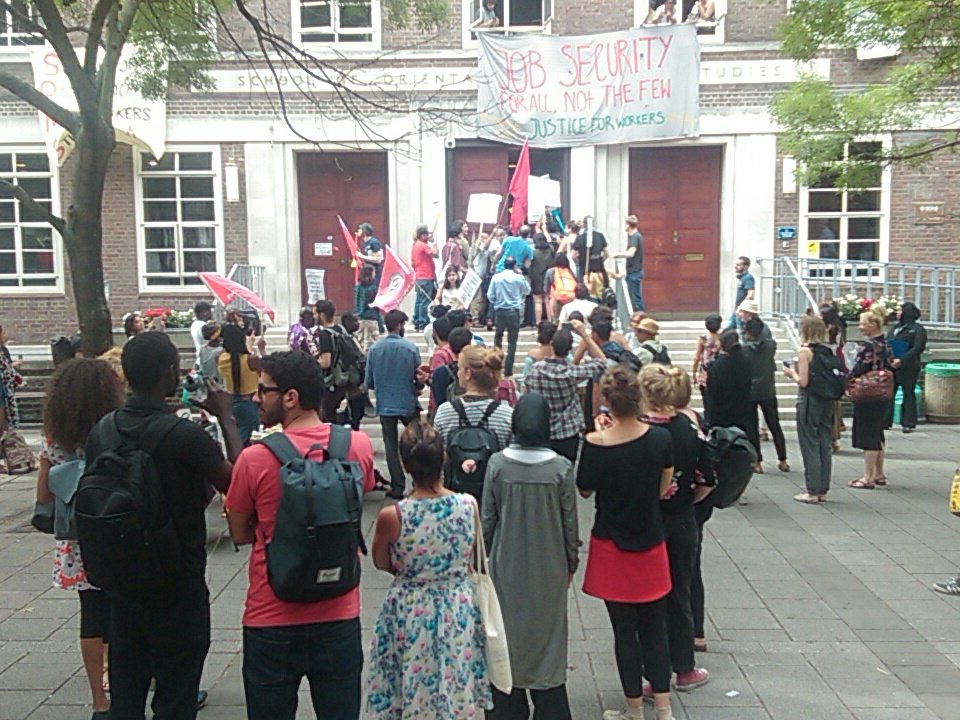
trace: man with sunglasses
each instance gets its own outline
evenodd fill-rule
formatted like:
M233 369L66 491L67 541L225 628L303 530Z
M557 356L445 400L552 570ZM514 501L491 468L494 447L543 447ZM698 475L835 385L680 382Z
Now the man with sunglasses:
M363 659L359 615L360 603L359 586L340 596L316 602L286 602L277 598L268 582L266 549L272 539L281 495L280 465L273 453L261 443L246 448L237 460L225 504L231 535L236 544L253 544L249 565L249 584L243 618L243 676L248 719L255 720L293 720L296 715L299 683L307 676L316 715L335 720L356 720L360 713L360 682ZM319 403L323 381L320 366L309 354L298 351L277 352L263 358L254 402L258 405L260 420L266 428L280 423L284 434L300 452L317 460L330 441L331 425L320 420ZM373 450L369 437L361 431L352 431L348 459L358 462L363 472L365 492L374 488Z

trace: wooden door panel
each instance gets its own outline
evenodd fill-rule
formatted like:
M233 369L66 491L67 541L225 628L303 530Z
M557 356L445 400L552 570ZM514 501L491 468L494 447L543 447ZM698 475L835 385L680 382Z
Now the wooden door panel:
M470 195L476 193L492 193L506 197L509 182L508 177L509 147L498 147L470 148L456 148L453 152L453 199L452 216L449 221L465 218Z
M389 221L387 159L386 153L302 153L297 156L301 261L302 269L319 268L326 270L324 281L327 298L333 301L339 313L351 310L354 304L354 273L350 265L351 257L336 216L342 215L352 233L361 222L369 222L375 227L375 235L385 243L389 242ZM317 256L315 244L330 242L332 237L333 255ZM307 298L306 281L301 276L302 300Z
M722 166L722 149L718 147L699 148L636 148L630 152L630 211L638 217L645 242L645 276L643 292L646 308L653 313L688 312L709 312L717 308L719 288L719 250L720 182Z

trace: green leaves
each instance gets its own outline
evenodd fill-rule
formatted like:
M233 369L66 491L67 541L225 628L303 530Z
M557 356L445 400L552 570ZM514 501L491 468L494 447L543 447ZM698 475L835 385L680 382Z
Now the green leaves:
M784 151L797 157L800 180L811 184L828 175L841 188L859 188L884 165L904 161L918 162L941 149L954 145L953 139L939 138L903 141L901 133L932 127L932 121L945 110L944 100L956 98L956 91L948 88L960 80L960 0L796 0L790 16L779 28L784 51L799 60L808 60L820 54L824 47L849 51L885 45L900 51L895 60L872 60L860 67L866 70L886 69L881 81L863 85L838 86L816 77L805 77L785 91L777 93L771 105L771 112L782 129L781 142ZM868 159L843 158L843 147L860 139L892 134L894 141Z
M402 29L410 26L412 20L418 29L426 31L434 30L445 22L449 15L449 9L450 0L383 0L383 7L386 20L393 27Z

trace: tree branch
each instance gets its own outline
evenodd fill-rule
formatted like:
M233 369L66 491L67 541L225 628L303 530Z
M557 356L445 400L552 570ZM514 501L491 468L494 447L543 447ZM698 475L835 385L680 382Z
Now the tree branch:
M94 90L91 77L85 74L70 40L59 9L53 0L33 0L42 17L47 30L45 36L57 53L80 107L84 107L84 101L89 101Z
M84 50L84 59L83 63L84 71L93 78L96 72L96 66L103 29L110 7L117 0L98 0L91 14L89 28Z
M65 232L66 225L66 221L62 218L53 214L34 200L21 186L14 184L8 180L0 178L0 187L10 190L17 199L32 212L40 216L63 236Z
M79 129L80 122L77 114L66 109L43 94L31 85L18 77L6 72L0 72L0 87L4 88L25 102L33 106L70 132L75 135Z

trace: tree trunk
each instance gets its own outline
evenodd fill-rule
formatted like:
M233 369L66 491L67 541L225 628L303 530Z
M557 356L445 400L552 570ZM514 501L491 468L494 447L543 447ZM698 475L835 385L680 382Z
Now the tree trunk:
M115 145L114 130L103 122L91 127L84 123L76 142L76 152L72 169L72 204L68 210L64 241L69 258L79 325L82 336L82 349L85 357L97 356L113 345L111 316L105 293L102 254L102 211L103 195L108 164Z

